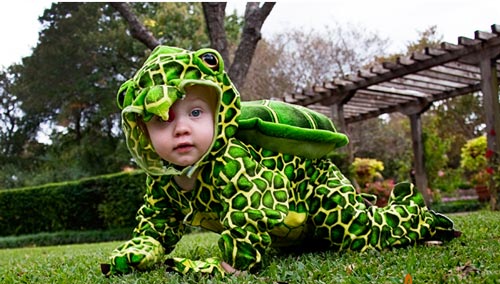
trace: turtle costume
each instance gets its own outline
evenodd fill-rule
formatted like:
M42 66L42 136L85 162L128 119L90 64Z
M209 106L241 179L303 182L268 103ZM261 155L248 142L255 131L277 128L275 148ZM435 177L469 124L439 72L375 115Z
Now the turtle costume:
M156 264L164 262L172 270L180 272L224 273L221 262L225 262L239 270L251 270L259 268L266 249L270 247L299 247L312 243L325 249L364 251L370 249L378 250L414 244L420 241L434 239L451 239L456 235L451 219L427 209L420 193L409 183L400 183L394 187L387 206L382 208L368 205L347 179L327 157L332 151L348 143L347 136L337 132L331 120L306 108L275 101L240 102L239 94L225 72L222 58L216 50L202 49L194 52L173 47L158 46L133 78L125 82L118 91L118 104L122 111L122 123L127 145L135 161L147 174L144 204L137 212L138 225L133 232L133 238L113 251L110 262L103 271L107 275L149 269ZM197 84L215 88L218 97L212 146L197 163L183 168L159 158L139 121L147 122L156 115L167 122L171 105L185 96L185 87ZM192 260L166 257L181 238L187 225L202 227L220 234L218 245L221 251L221 259ZM196 187L191 191L183 191L174 180L173 175L183 175L196 178Z

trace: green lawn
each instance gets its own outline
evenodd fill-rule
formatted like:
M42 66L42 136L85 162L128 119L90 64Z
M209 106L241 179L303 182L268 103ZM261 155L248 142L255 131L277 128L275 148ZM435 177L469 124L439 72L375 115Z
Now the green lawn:
M450 215L463 234L461 238L443 246L420 246L381 252L369 252L365 253L351 252L342 253L328 252L281 255L270 252L268 263L259 274L222 278L196 275L183 276L165 272L163 266L149 272L133 274L106 279L101 275L99 264L106 261L108 253L117 246L119 242L62 246L9 249L0 250L0 283L83 283L87 284L102 283L286 283L403 283L406 275L411 275L413 283L500 283L500 212L481 211L467 214ZM177 257L205 258L219 253L216 245L217 235L209 232L185 236L174 252Z

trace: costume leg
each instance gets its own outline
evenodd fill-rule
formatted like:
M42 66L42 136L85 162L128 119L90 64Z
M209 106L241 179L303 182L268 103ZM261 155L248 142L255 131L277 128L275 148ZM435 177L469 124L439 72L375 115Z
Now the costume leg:
M396 185L386 207L366 206L361 197L350 184L344 184L337 174L328 176L327 182L317 187L311 203L311 220L315 228L314 238L321 240L336 250L359 250L376 249L380 250L386 248L410 245L422 240L436 239L451 239L455 234L452 221L446 217L427 209L421 195L411 183L401 183Z

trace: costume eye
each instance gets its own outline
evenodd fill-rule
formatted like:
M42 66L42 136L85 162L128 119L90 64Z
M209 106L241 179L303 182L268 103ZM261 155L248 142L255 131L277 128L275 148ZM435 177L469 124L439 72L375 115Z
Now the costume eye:
M208 67L215 71L217 71L219 67L219 64L218 57L214 54L210 52L209 52L201 55L200 58L206 63Z

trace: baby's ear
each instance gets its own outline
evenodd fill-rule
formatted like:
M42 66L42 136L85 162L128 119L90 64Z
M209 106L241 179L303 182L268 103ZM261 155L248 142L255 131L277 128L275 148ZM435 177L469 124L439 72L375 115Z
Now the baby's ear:
M117 93L117 104L120 109L122 109L126 107L127 106L131 105L135 96L136 85L135 84L132 80L127 81L121 85Z

